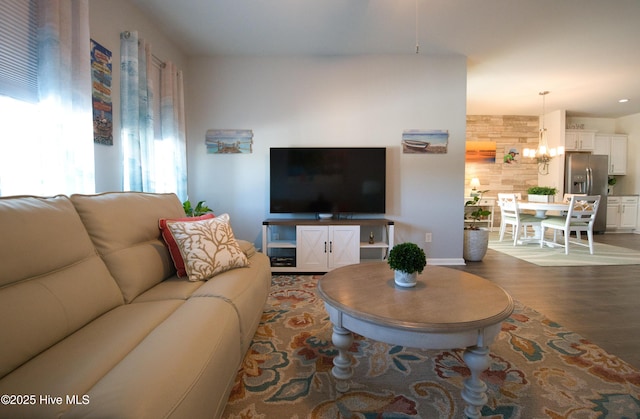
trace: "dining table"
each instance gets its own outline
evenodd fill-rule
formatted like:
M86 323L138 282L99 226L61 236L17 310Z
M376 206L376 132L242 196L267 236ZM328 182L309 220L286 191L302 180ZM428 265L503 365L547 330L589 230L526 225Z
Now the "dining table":
M558 212L560 214L569 210L570 206L570 202L546 202L524 201L518 201L518 210L531 210L535 211L535 216L541 219L541 220L547 218L547 212L550 211ZM538 225L533 227L534 231L534 235L526 239L519 239L517 244L534 243L540 243L541 237L541 227Z
M546 218L547 211L557 211L559 212L568 211L570 206L569 202L544 202L522 201L518 201L518 206L519 210L533 210L536 212L535 216L539 218Z

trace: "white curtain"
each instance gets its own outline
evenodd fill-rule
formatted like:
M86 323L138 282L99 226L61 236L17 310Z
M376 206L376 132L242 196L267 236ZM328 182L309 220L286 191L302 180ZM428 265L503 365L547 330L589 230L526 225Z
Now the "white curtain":
M183 85L183 73L177 70L173 63L167 61L161 73L161 115L162 143L164 151L161 156L165 160L160 167L171 168L168 171L171 175L163 189L174 191L183 201L187 199L187 183L186 142Z
M187 200L186 157L186 144L182 74L170 61L159 65L160 77L159 85L160 96L156 97L153 86L154 62L150 47L144 40L139 39L137 31L128 31L121 34L121 99L123 155L123 189L152 192L175 192L182 201ZM154 103L159 100L158 115L154 115ZM154 122L154 117L160 120Z
M149 75L151 59L150 46L143 40L139 40L137 31L121 33L121 131L123 158L123 190L154 192L154 163L155 159L149 156L154 156L153 119L153 91Z
M90 38L87 0L37 0L38 28L38 62L37 66L38 100L35 104L2 97L0 101L0 109L2 116L0 148L0 195L30 194L43 195L82 193L93 193L95 189L94 156L90 71Z

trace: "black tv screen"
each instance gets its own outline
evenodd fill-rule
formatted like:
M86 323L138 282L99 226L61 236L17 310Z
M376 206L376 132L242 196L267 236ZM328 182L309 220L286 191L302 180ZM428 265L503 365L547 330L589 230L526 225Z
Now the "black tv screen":
M385 214L386 148L270 148L270 213L306 213L333 214L348 213Z

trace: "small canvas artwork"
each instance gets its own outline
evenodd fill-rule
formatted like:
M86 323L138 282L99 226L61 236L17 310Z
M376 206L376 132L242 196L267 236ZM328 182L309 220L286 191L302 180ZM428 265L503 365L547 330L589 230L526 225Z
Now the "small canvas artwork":
M466 144L465 161L468 163L495 163L496 159L496 143L493 141L467 141Z
M446 154L448 151L448 143L449 135L448 130L404 130L402 136L402 145L403 153L416 154Z
M510 145L505 147L504 154L502 159L502 163L508 166L513 166L519 164L521 157L521 147L518 145Z
M211 129L206 132L205 144L208 154L243 154L252 153L253 138L253 134L252 130L242 129Z
M90 41L91 51L91 68L92 90L93 123L94 143L113 146L112 99L111 91L112 77L112 53L110 51L93 40Z

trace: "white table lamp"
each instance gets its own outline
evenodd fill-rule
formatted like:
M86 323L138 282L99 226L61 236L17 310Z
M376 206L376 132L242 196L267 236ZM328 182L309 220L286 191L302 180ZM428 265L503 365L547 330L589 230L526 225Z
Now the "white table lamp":
M470 184L472 188L471 192L471 196L477 196L478 194L477 188L481 185L480 184L479 178L475 177L471 179Z

